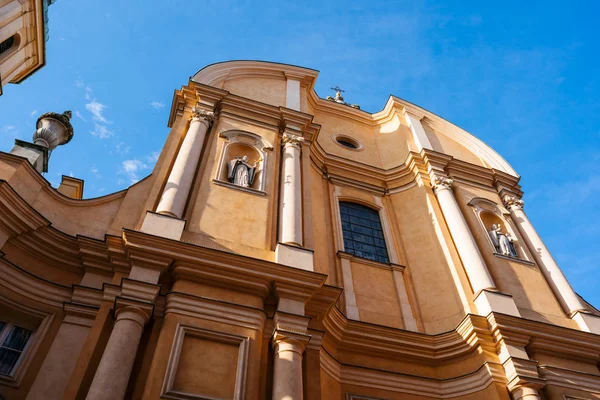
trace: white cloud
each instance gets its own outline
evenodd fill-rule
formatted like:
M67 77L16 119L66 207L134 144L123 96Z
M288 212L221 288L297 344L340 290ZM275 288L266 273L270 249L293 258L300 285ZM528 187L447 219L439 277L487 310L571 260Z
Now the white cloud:
M160 153L158 152L153 152L148 156L146 157L146 161L149 163L156 163L157 159L158 160Z
M114 133L108 129L105 125L94 123L94 130L89 132L94 136L96 136L102 139L106 139L111 137L115 134Z
M81 77L78 77L75 82L75 86L79 88L83 88L85 85L85 84Z
M98 168L94 165L91 169L92 174L98 179L100 179L102 176L99 172Z
M165 104L161 102L157 101L153 101L152 100L151 105L154 109L159 110L165 107Z
M85 104L86 109L93 115L93 119L101 122L106 123L108 122L104 116L103 113L107 106L103 104L98 102L94 99L89 103Z
M126 144L127 143L121 141L114 146L116 153L120 155L124 155L128 154L130 150L130 146Z
M144 170L148 169L148 165L144 162L140 160L136 159L132 159L130 160L126 160L122 162L121 169L121 173L125 174L128 178L131 185L139 181L138 174Z
M74 113L76 117L80 118L82 121L87 122L87 121L82 115L79 110L75 110L75 113Z
M10 132L15 130L17 128L13 125L7 125L2 128L2 130L5 132Z
M31 117L35 116L37 113L37 109L34 109L30 114Z

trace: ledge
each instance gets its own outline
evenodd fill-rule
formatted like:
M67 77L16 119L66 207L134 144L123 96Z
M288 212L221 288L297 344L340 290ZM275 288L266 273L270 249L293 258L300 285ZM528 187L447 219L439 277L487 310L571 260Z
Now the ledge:
M512 261L523 264L529 266L533 266L537 265L533 262L519 258L507 256L504 255L496 252L494 252L493 255L499 258L501 258L507 260Z
M259 190L251 188L242 187L225 181L214 179L213 178L213 183L217 185L227 187L233 189L238 190L252 194L263 196L265 196L266 192Z

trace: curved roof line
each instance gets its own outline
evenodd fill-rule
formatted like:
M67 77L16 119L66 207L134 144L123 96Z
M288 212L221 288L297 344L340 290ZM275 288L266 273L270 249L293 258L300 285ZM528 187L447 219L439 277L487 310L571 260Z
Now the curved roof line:
M372 123L389 115L395 103L418 115L422 118L427 118L427 122L446 136L457 142L478 156L491 168L499 170L516 177L520 176L509 163L497 152L484 142L472 134L451 122L424 108L394 95L390 95L382 110L373 113L348 107L341 107L318 96L313 87L320 71L314 69L290 64L258 60L229 60L210 64L198 70L190 79L194 82L212 86L225 79L232 74L247 75L251 76L253 72L260 75L285 77L292 76L302 80L309 88L308 94L316 108L325 108L329 111L340 113L341 111L348 116L368 123Z

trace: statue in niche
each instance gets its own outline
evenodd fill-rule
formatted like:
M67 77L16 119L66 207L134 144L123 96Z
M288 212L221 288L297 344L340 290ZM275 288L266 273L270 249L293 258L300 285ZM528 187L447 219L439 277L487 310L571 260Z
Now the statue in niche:
M229 162L228 165L228 172L227 177L230 182L238 186L243 187L250 187L253 183L255 178L256 166L258 161L254 162L254 164L249 164L247 156L241 157L237 156Z
M514 240L510 234L511 233L502 233L500 224L493 224L492 229L489 233L490 238L497 252L503 255L513 257L517 257L518 255L514 244Z

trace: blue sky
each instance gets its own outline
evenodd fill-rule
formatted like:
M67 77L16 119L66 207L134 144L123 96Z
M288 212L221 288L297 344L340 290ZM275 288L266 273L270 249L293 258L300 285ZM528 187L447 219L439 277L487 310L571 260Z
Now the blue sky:
M173 90L182 86L195 71L209 63L233 59L258 59L302 65L321 71L316 88L321 97L332 94L328 87L339 85L346 90L345 99L369 111L380 111L391 93L430 110L475 134L505 157L522 176L526 211L578 293L599 307L600 213L600 50L598 46L600 2L526 1L491 2L473 1L300 2L206 1L121 1L59 0L50 7L50 39L47 45L47 66L20 85L7 85L0 99L0 150L9 151L15 138L30 140L38 114L73 109L74 141L54 152L46 178L56 186L62 173L85 179L85 197L94 197L120 190L150 173L169 130L166 125Z

